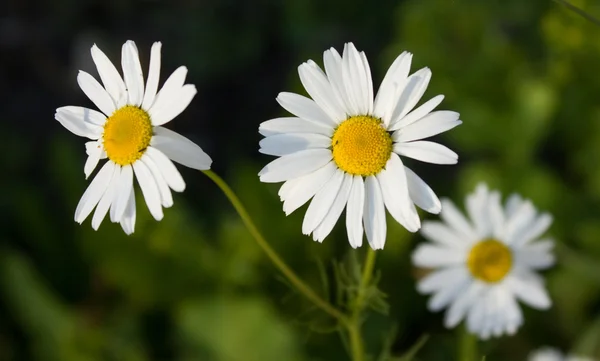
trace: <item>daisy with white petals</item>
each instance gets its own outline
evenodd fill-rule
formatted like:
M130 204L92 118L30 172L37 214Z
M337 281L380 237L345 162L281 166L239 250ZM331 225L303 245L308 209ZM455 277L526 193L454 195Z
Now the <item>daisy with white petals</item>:
M438 198L428 185L411 170L404 166L400 156L437 164L455 164L458 157L453 151L437 143L420 140L448 130L460 124L459 114L451 111L431 111L441 103L443 96L438 95L414 110L426 90L432 73L427 67L409 75L412 54L404 52L397 58L388 71L375 97L369 66L364 52L358 52L352 43L347 43L341 56L334 48L324 52L325 73L312 59L299 66L299 75L304 87L312 99L293 93L280 93L276 101L294 116L269 120L260 125L259 132L266 137L260 143L260 152L280 157L267 165L258 173L262 182L285 182L279 192L285 213L289 214L313 198L303 220L302 230L304 234L311 234L316 241L322 241L331 231L345 207L349 244L355 248L362 245L363 228L372 249L383 249L386 237L385 209L409 231L414 232L420 228L420 220L414 204L431 213L438 213L441 208Z
M594 361L593 358L584 357L569 355L564 355L558 350L554 348L548 347L544 347L530 353L527 360L530 361Z
M443 209L441 216L443 222L433 221L424 222L421 233L432 242L420 245L413 254L413 263L417 266L435 270L419 282L417 288L420 293L433 294L428 304L429 310L438 311L447 307L444 324L451 329L465 319L468 330L483 339L504 334L513 335L524 321L517 299L537 309L547 309L552 305L543 280L535 271L551 267L555 261L552 252L553 242L548 239L538 239L551 226L552 218L548 213L538 214L532 202L513 194L502 207L500 193L496 191L490 192L485 184L480 184L474 193L466 197L466 209L470 219L466 219L450 200L442 200Z
M55 117L63 126L76 135L92 139L86 145L87 160L83 169L87 179L101 159L108 158L81 198L75 213L75 222L82 223L95 207L92 223L92 228L97 229L109 211L111 222L120 223L126 234L134 233L136 210L133 183L134 174L139 184L146 203L153 217L160 221L163 216L162 207L170 207L173 203L171 190L182 192L185 187L185 182L171 160L188 167L203 170L211 168L211 158L197 145L188 139L162 126L184 111L196 93L195 85L184 84L188 69L182 65L167 79L161 90L157 92L160 72L161 54L161 42L154 43L151 50L148 78L145 85L137 48L133 41L127 41L122 48L123 79L107 56L95 44L91 49L91 54L103 85L88 73L81 71L76 79L82 90L100 111L76 106L58 107Z

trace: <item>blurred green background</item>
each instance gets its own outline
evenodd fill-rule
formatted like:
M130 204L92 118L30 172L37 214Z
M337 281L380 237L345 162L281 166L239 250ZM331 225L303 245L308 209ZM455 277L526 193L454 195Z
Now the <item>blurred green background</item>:
M544 344L600 357L600 39L600 27L549 0L420 0L388 1L246 0L202 1L186 0L106 1L68 0L5 0L0 6L0 85L2 121L0 131L1 206L0 251L0 361L166 360L264 361L271 360L346 360L345 346L331 321L287 285L250 236L225 198L203 174L179 166L188 185L161 222L154 222L140 197L135 235L129 237L107 219L96 233L87 220L81 227L72 220L76 205L89 182L84 179L84 139L74 136L53 119L55 108L66 105L93 106L76 85L78 69L97 74L88 51L95 42L119 65L122 42L136 40L146 70L152 41L163 41L162 82L180 64L189 67L188 81L200 90L190 107L168 126L200 144L213 158L214 170L225 178L238 193L262 231L291 267L324 296L335 289L335 264L363 258L366 249L350 250L342 221L321 245L300 233L305 207L285 218L277 195L278 185L260 183L256 173L273 158L258 154L258 123L285 114L274 99L280 90L303 93L296 66L310 58L322 65L322 52L333 45L339 50L350 40L369 57L376 89L392 60L405 49L414 53L413 71L427 65L434 74L425 98L446 94L442 108L459 111L464 124L438 138L461 156L457 166L409 164L441 196L447 196L462 206L464 196L482 179L507 194L516 190L556 217L550 233L557 241L558 265L545 273L554 305L547 313L524 308L526 322L516 336L479 343L488 360L525 360L529 351ZM456 359L458 331L444 329L441 315L426 311L426 298L415 292L416 271L410 265L410 252L422 238L408 233L390 219L386 248L378 254L379 285L389 306L380 303L369 315L363 330L370 355L403 355L424 333L431 336L415 359L431 361ZM574 4L600 17L599 0L572 0Z

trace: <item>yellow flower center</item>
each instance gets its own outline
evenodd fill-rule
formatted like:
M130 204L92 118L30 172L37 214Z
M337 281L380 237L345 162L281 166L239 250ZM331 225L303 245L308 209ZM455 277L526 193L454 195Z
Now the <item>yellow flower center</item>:
M131 164L140 159L149 145L152 137L152 127L150 118L147 112L137 107L128 105L116 110L107 120L104 126L103 139L103 144L108 158L119 165L126 165Z
M502 280L512 267L512 254L510 249L503 243L494 239L486 239L473 246L468 256L467 264L472 276L489 283L494 283Z
M349 174L365 176L374 175L380 172L385 166L392 152L392 139L389 133L385 129L381 120L370 116L354 116L342 122L336 129L332 138L332 148L333 158L338 167Z

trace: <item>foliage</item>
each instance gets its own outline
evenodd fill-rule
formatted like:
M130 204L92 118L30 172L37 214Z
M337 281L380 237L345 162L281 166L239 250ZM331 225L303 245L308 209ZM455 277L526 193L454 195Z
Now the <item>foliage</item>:
M162 40L165 73L184 63L199 91L191 107L169 126L199 143L214 158L216 171L229 181L272 246L305 281L342 309L358 285L364 249L351 250L342 224L320 245L300 233L305 207L285 218L277 195L278 185L261 184L256 174L270 158L257 154L258 123L283 114L274 99L280 90L302 92L295 67L310 58L321 64L322 50L351 40L368 55L376 85L394 58L404 49L414 53L413 69L429 66L434 74L427 95L445 94L444 107L460 112L463 125L440 137L461 156L457 167L411 164L439 195L460 201L481 180L506 193L519 192L555 217L551 233L557 241L558 265L545 274L554 305L548 312L525 309L525 324L515 336L480 343L479 352L488 361L523 360L533 348L548 345L600 358L600 170L595 164L600 155L600 72L600 27L550 0L418 0L366 2L355 0L322 2L299 0L281 1L95 2L59 0L35 9L9 4L11 11L0 23L5 31L0 42L0 91L4 95L0 166L4 170L0 254L0 360L123 360L127 361L162 360L340 360L348 357L335 321L309 303L286 282L258 248L222 194L203 174L182 169L187 188L160 222L153 221L139 196L136 233L129 237L108 221L95 233L86 221L81 227L72 221L75 207L88 182L83 178L84 141L67 133L52 117L56 107L87 102L74 81L78 68L95 73L88 50L95 41L115 60L124 39L136 39L146 68L150 43ZM415 292L415 281L423 274L410 265L410 252L422 237L410 234L389 219L386 248L377 254L376 275L369 289L362 336L372 360L448 360L459 354L461 330L444 330L441 315L426 310L426 298ZM591 14L600 14L600 6L591 0L571 1Z

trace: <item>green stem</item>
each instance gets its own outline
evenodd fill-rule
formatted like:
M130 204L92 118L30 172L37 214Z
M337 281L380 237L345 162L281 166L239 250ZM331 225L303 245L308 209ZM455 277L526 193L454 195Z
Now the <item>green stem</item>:
M477 361L478 348L476 336L468 332L466 325L458 329L459 335L459 354L458 361Z
M572 4L565 0L552 0L555 1L555 2L564 6L570 10L574 12L588 20L600 26L600 20L581 9Z
M365 356L364 345L361 332L361 316L364 306L366 292L372 278L376 255L375 251L371 248L369 248L364 265L358 291L356 297L353 302L352 313L348 327L349 336L353 361L363 361Z
M246 227L257 243L263 250L271 261L296 288L301 293L318 307L344 324L348 324L347 317L341 312L319 296L305 283L298 277L295 273L279 256L276 251L272 248L259 231L246 210L237 196L224 180L215 173L210 170L201 171L210 178L223 192L229 200L241 218Z
M348 326L349 339L351 348L352 360L355 361L363 361L365 353L364 350L364 346L360 326L352 321Z
M371 280L375 263L376 253L373 249L369 247L366 258L365 263L363 266L363 270L361 280L354 307L355 313L359 313L362 309L364 301L366 294L366 290Z

